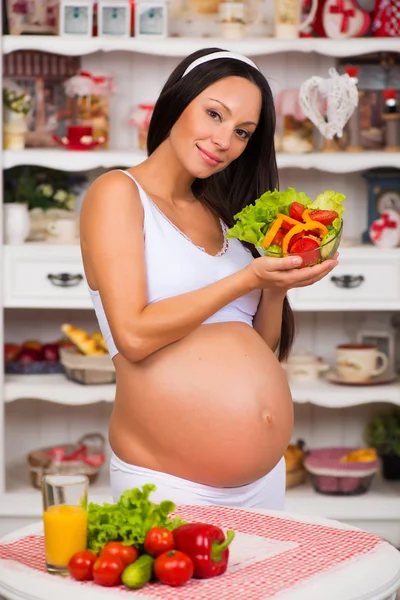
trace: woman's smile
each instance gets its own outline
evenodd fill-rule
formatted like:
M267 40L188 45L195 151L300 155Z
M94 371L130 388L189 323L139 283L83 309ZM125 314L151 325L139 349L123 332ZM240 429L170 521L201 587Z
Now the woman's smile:
M200 146L196 144L196 146L199 151L200 155L205 162L209 165L214 166L216 166L223 162L222 159L218 158L216 155L212 154L205 150L201 148L200 147Z

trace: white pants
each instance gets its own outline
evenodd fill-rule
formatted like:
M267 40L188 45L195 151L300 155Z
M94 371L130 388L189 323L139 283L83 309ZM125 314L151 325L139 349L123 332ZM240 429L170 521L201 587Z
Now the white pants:
M110 475L111 487L114 501L117 502L122 493L127 489L140 488L147 483L153 483L156 487L156 491L152 492L150 498L153 502L158 503L164 500L169 500L178 505L213 505L228 506L240 508L260 508L270 510L283 510L284 504L286 477L286 471L284 458L282 458L273 470L265 476L251 483L238 487L219 488L197 483L168 474L129 464L124 462L112 453L110 464Z

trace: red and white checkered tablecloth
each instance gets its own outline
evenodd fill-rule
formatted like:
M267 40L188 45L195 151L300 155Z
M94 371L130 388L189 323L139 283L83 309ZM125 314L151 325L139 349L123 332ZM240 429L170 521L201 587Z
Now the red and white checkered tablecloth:
M192 580L182 587L174 588L155 583L148 584L142 591L140 598L170 600L265 600L290 589L316 575L322 575L350 560L370 554L383 542L379 537L363 531L330 527L278 516L273 516L226 507L182 506L176 511L184 520L208 522L226 529L233 529L237 534L232 544L229 570L223 576L207 580ZM44 544L42 535L30 535L12 542L0 544L0 559L15 561L29 569L45 573ZM97 584L73 582L78 586L93 586Z

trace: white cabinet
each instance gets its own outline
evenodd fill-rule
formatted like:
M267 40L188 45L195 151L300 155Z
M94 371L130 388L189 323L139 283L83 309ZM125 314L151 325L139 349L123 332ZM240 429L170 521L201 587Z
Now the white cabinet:
M364 311L377 310L400 310L400 252L398 248L388 251L378 250L373 247L340 249L339 265L326 277L312 286L298 289L291 291L290 297L293 307L297 310L337 311L350 310Z
M81 258L79 246L53 246L45 244L27 244L20 246L5 246L3 253L3 302L5 308L90 308L91 306Z
M9 53L21 49L33 49L82 56L83 68L90 71L113 72L119 93L110 100L110 149L83 153L41 149L2 152L2 169L24 164L83 171L139 164L145 155L134 148L134 132L126 125L132 105L155 100L167 76L180 58L203 46L221 46L252 56L267 75L274 93L284 88L295 87L313 74L325 77L338 56L353 56L379 51L400 51L399 41L394 38L341 40L307 39L290 40L254 39L238 41L170 38L155 45L134 39L110 40L99 38L72 41L61 38L42 36L3 36L3 52ZM5 376L0 373L0 438L6 441L0 448L0 534L19 520L40 518L40 494L30 484L26 466L26 454L35 447L75 441L85 432L97 430L106 435L114 394L114 386L84 386L67 381L63 375L39 376ZM384 251L366 247L347 247L343 244L340 250L340 265L323 281L309 288L292 290L290 297L298 322L299 334L295 342L331 360L334 345L350 338L363 321L372 315L386 323L389 313L400 310L400 250ZM95 323L82 266L79 247L26 244L22 246L0 246L2 266L1 299L5 325L0 321L0 339L30 338L35 329L49 336L58 336L61 322ZM362 444L362 428L369 416L384 402L400 406L400 383L359 389L334 385L322 381L314 385L292 386L296 417L294 438L303 437L310 446ZM400 153L366 152L335 154L278 154L281 188L292 186L314 196L324 189L337 189L347 194L346 235L359 238L366 225L366 186L358 172L373 167L400 167ZM288 491L286 510L336 518L373 531L400 545L400 486L384 483L378 478L372 490L363 496L344 498L320 496L306 486ZM106 469L103 476L91 490L91 494L109 498L108 474Z

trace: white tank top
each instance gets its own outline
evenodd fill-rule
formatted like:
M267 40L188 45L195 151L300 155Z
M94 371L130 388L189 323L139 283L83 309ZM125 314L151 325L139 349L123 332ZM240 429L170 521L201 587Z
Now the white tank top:
M148 304L193 291L211 284L236 272L248 265L253 259L251 252L236 239L226 240L227 225L221 221L224 238L223 248L217 255L213 256L207 253L204 249L197 246L169 220L148 196L130 173L126 171L121 171L131 178L137 186L144 212L145 267L146 265ZM256 290L241 297L225 306L202 323L204 324L233 321L246 323L251 326L260 300L261 290ZM88 286L90 295L101 331L105 339L111 357L119 353L112 336L99 293Z

